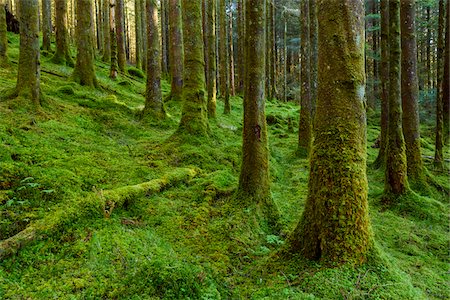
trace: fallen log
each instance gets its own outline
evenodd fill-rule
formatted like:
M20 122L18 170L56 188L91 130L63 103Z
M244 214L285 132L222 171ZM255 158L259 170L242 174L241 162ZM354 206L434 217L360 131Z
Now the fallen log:
M125 205L130 205L134 199L160 192L169 187L181 182L185 182L197 175L197 170L185 168L181 168L166 174L163 177L139 184L131 186L127 186L105 191L96 191L83 198L77 199L73 202L57 207L54 212L35 222L17 234L7 239L0 242L0 261L16 253L22 248L36 240L63 229L66 225L71 224L84 217L104 215L104 217L109 218L115 208L119 208Z

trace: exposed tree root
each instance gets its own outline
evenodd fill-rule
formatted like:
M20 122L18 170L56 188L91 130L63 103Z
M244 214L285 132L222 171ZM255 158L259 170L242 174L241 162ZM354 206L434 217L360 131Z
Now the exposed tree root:
M84 198L76 199L68 205L62 205L56 208L54 213L48 214L44 218L37 221L15 235L7 239L0 242L0 260L1 260L14 254L27 245L40 238L46 235L54 233L64 228L65 225L71 224L80 219L91 216L98 216L102 214L108 218L112 213L115 208L119 208L123 206L130 205L133 200L137 198L159 192L177 183L187 181L197 175L197 170L185 168L181 168L166 174L163 177L139 184L131 186L127 186L107 191L97 191Z

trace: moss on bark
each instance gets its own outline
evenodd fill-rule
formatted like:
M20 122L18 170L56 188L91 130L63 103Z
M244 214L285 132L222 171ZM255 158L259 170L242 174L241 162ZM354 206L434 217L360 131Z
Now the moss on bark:
M449 100L443 98L444 91L442 86L443 78L443 73L442 64L444 41L443 43L444 17L444 0L439 0L439 20L437 54L437 82L436 105L436 120L435 143L435 151L434 164L437 168L442 169L443 167L443 152L444 138L443 136L444 132L444 102ZM448 70L447 73L448 76ZM448 97L448 91L447 94Z
M51 60L53 63L60 64L66 64L69 66L74 66L74 62L71 56L69 48L68 34L67 29L67 0L55 0L55 8L56 16L55 20L56 30L56 51L54 55Z
M208 127L207 108L205 88L204 55L202 23L202 9L201 0L182 0L183 10L183 36L190 37L184 41L184 68L183 79L184 83L183 90L183 109L178 131L196 135L208 135Z
M9 60L7 54L7 31L6 16L5 3L1 0L0 1L0 67L5 67L9 65Z
M364 9L362 0L322 0L318 2L319 16L319 58L318 77L319 89L314 131L315 137L311 154L308 194L305 210L299 223L289 238L289 243L291 251L300 253L310 259L319 259L336 263L345 262L361 263L366 259L366 255L373 245L373 241L368 212L368 185L366 175L366 121L364 97L365 86L364 61Z
M104 36L103 45L103 53L102 60L107 63L110 63L111 59L111 48L110 27L110 1L108 0L103 0L102 8L103 14L102 12L103 22L102 20L103 28L103 38Z
M51 0L42 0L42 26L43 40L42 49L45 51L50 52L51 50L51 39L52 31L51 10Z
M207 98L208 118L216 118L216 94L217 90L216 73L216 36L215 31L216 0L205 0L205 4L206 24L204 32L206 36L205 39L207 47L207 51L206 51L208 59L207 70L207 90L208 94Z
M182 23L181 0L169 0L169 46L169 65L171 81L171 92L170 96L171 100L178 101L182 100L183 86L183 66L184 59L183 40Z
M117 62L120 72L125 73L126 57L125 43L124 14L124 0L115 0L115 24L116 32L117 54Z
M76 29L77 43L77 56L75 68L72 76L75 81L82 85L93 87L97 87L98 85L94 68L94 51L92 31L91 28L94 26L92 12L92 0L77 0L77 25Z

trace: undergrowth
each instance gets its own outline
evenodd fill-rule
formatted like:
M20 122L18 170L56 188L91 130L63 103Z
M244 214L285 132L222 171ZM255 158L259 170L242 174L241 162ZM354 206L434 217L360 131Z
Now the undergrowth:
M100 62L95 65L101 88L95 90L82 87L70 81L71 68L50 63L43 56L41 85L44 96L41 113L33 113L26 99L15 99L0 103L0 239L7 239L55 210L91 193L140 183L161 177L165 173L179 167L192 167L198 169L199 175L187 183L174 186L163 192L134 200L132 205L114 210L109 219L99 213L97 218L79 220L50 235L42 237L13 256L0 262L0 298L17 299L261 299L450 299L448 265L448 198L434 189L419 190L409 194L388 206L382 201L384 172L370 167L379 150L372 147L379 134L379 114L369 115L368 136L368 169L370 213L376 246L367 263L358 267L344 265L331 268L293 255L289 260L277 255L302 213L307 194L308 162L295 156L299 109L295 103L267 102L266 113L269 126L271 188L273 198L280 210L281 233L274 235L257 226L252 209L235 209L230 203L237 186L241 160L242 98L232 97L232 114L223 116L223 103L218 101L218 117L209 121L210 137L175 136L181 109L179 102L165 102L168 117L161 124L151 120L140 120L138 116L144 102L145 81L140 71L133 68L113 82L108 77L108 66ZM422 128L423 153L427 158L433 155L433 126L425 122ZM432 169L432 161L426 158L425 163L433 180L449 189L448 164L445 171ZM0 69L0 90L14 86L17 64L8 69ZM18 37L10 34L9 57L16 62L18 57ZM166 96L171 86L163 80L163 91Z

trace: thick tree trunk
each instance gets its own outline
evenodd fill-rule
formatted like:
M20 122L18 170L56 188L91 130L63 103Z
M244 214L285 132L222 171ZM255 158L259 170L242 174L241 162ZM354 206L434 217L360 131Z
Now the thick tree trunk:
M126 60L125 39L124 34L125 36L124 23L124 0L115 0L115 28L116 32L117 52L117 61L119 69L123 74L125 72Z
M303 157L308 156L310 150L312 138L311 125L311 87L310 60L311 56L310 41L310 25L309 0L302 0L300 9L301 19L300 21L301 25L301 46L300 50L301 54L301 73L300 77L301 87L300 103L301 107L300 112L298 144L298 154Z
M76 29L77 41L77 55L75 68L73 74L73 79L80 84L92 87L96 87L98 85L94 68L94 51L93 38L91 28L93 27L92 0L77 0L77 25Z
M437 57L437 86L438 86L436 94L436 121L435 144L435 156L434 163L436 167L441 168L443 167L443 151L444 137L443 139L444 129L443 100L442 79L443 72L442 67L442 61L444 49L444 18L445 20L444 13L445 8L444 5L444 0L439 0L439 13L438 34Z
M147 38L148 42L147 59L147 73L146 96L145 106L143 112L143 116L150 116L157 119L163 119L165 115L162 98L161 83L161 57L160 42L158 28L158 9L155 0L146 0L147 22Z
M424 180L424 172L420 146L419 98L419 93L417 71L417 49L415 27L415 0L401 0L401 89L401 93L403 113L403 132L405 140L407 163L407 175L409 179L419 182Z
M19 61L16 90L16 93L20 96L31 99L36 106L40 106L40 61L39 36L39 7L38 0L32 0L28 1L20 1L20 44Z
M219 0L219 12L218 16L219 36L219 81L220 79L219 86L220 96L224 101L224 113L228 115L231 111L230 101L229 78L229 63L228 32L226 8L226 0Z
M51 35L52 31L51 10L51 0L42 0L42 22L43 42L42 49L45 51L50 52L51 50Z
M385 166L386 158L386 150L388 129L389 107L389 40L388 42L389 34L389 11L388 0L381 0L380 4L381 18L381 54L380 71L381 93L381 122L380 145L379 152L374 164L375 169Z
M182 99L183 85L183 63L184 59L183 40L181 6L180 0L169 0L169 42L170 46L169 51L170 71L171 79L171 92L170 96L171 100L178 101Z
M265 0L248 0L245 9L246 27L245 31L246 35L245 59L246 75L245 81L244 104L243 150L241 171L239 181L239 185L236 199L245 207L257 204L258 210L262 213L262 217L266 218L271 225L275 226L278 220L278 211L270 194L269 156L267 126L265 115L265 45L266 41L265 30L265 11L266 7Z
M205 91L204 53L203 46L202 17L202 9L201 0L182 0L183 12L183 36L190 38L184 40L184 70L183 79L184 83L183 90L183 105L182 114L179 127L179 132L195 135L208 135L208 128L207 107Z
M7 38L7 32L6 13L5 4L4 0L0 0L0 67L4 67L9 65L9 60L7 54L7 47L8 43Z
M215 26L216 0L204 0L205 4L205 14L206 24L204 33L205 33L207 60L208 63L206 72L207 80L206 79L208 96L207 100L208 114L209 118L216 118L216 49L215 42L216 44Z
M74 63L70 53L69 47L69 43L68 30L66 25L67 23L67 0L55 0L55 6L56 16L55 20L56 24L56 51L51 61L58 64L66 64L70 66L74 66Z
M349 262L362 263L373 243L368 214L368 185L366 175L366 118L364 104L365 77L364 70L364 15L363 0L318 0L319 39L318 98L314 132L315 136L311 159L307 203L301 220L289 239L291 251L300 253L310 259L319 259L336 263Z
M142 67L142 63L141 59L142 55L142 38L141 20L140 5L140 1L144 1L142 0L135 0L135 34L136 62L136 68L141 69Z
M103 38L104 36L103 45L103 53L102 60L107 63L110 63L111 59L111 51L110 22L110 0L103 0L102 8L103 14L102 12L103 21L102 19L103 29Z
M402 128L401 83L401 57L400 34L400 0L389 0L389 49L390 53L389 58L389 114L388 135L386 157L385 193L388 198L390 194L397 196L406 193L408 189L406 149Z

